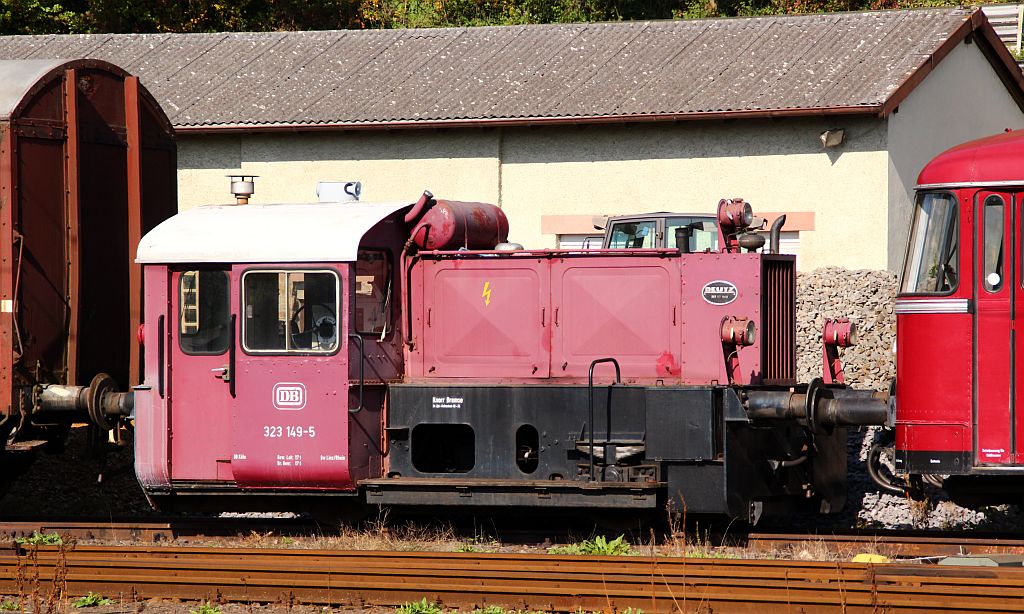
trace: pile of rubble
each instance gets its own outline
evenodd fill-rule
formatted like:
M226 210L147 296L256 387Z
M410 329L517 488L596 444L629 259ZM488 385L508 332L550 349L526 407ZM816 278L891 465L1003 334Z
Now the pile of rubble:
M797 381L807 382L816 377L821 377L822 365L821 332L826 318L848 317L856 323L859 338L857 346L845 351L843 359L846 382L854 387L887 390L891 380L895 375L895 358L893 350L896 328L894 305L897 288L896 274L885 271L863 270L846 270L835 266L798 274L797 306Z

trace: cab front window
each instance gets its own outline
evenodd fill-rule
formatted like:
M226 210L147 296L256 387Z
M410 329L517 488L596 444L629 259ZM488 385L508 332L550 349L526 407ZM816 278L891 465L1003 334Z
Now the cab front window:
M942 295L952 293L958 285L959 273L958 207L955 195L947 192L924 192L918 194L914 212L907 255L902 278L901 292L905 294L927 294Z

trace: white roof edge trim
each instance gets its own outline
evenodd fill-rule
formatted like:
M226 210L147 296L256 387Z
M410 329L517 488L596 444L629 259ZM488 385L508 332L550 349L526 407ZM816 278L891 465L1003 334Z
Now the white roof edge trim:
M247 263L351 262L356 260L359 244L364 234L380 221L403 208L410 207L411 203L377 203L350 202L338 203L203 206L184 211L164 221L145 235L140 242L135 262L141 264L210 263L234 264Z

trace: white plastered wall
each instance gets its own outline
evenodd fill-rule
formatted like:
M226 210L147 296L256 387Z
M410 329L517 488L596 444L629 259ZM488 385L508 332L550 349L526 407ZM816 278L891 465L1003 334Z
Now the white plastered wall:
M886 187L885 122L872 118L849 117L835 121L821 118L553 128L542 130L506 130L503 137L502 202L513 228L512 239L525 245L555 246L555 235L541 235L540 215L623 214L653 211L714 212L720 198L742 197L754 206L755 211L798 211L815 213L815 230L800 233L800 268L806 270L829 264L858 268L884 268L884 232L875 247L863 242L880 223L884 224ZM824 149L818 137L823 130L839 127L846 129L846 140L840 147Z
M556 235L541 233L541 215L607 215L663 210L712 213L720 197L743 197L761 211L806 211L815 213L815 230L800 233L800 268L805 270L831 264L857 268L885 268L884 239L886 184L885 122L874 118L848 117L836 122L819 118L609 126L361 132L283 133L179 137L179 196L182 209L201 204L231 202L226 174L239 173L258 175L253 203L315 201L315 183L322 179L363 181L363 200L413 200L426 188L439 197L500 203L510 219L511 239L530 247L555 247ZM844 127L847 140L838 148L824 149L818 137L824 129Z
M262 133L215 136L180 133L178 159L179 205L182 210L204 204L232 202L227 174L258 175L253 203L316 202L316 183L321 180L362 181L362 199L369 201L415 201L425 188L442 198L499 202L498 130L441 130L428 130L292 133Z
M921 169L936 155L949 148L966 141L997 133L1009 128L1024 128L1024 115L976 43L959 45L935 67L899 106L898 111L888 117L889 155L888 268L896 272L902 267L913 196L912 192Z

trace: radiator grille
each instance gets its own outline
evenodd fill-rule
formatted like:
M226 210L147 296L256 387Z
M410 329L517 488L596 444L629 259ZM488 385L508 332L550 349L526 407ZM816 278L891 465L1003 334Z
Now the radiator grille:
M762 284L761 361L763 380L765 384L794 384L796 365L796 277L794 256L764 256L762 262Z

